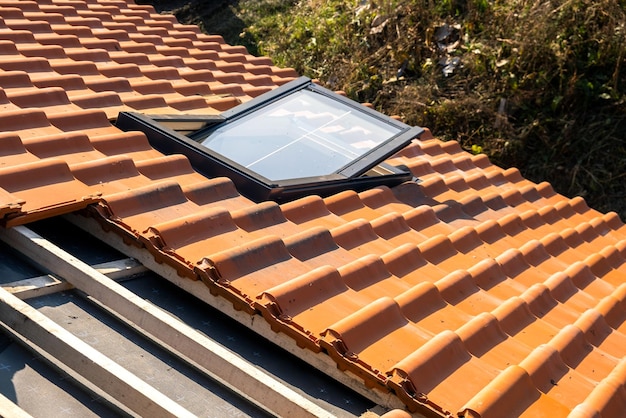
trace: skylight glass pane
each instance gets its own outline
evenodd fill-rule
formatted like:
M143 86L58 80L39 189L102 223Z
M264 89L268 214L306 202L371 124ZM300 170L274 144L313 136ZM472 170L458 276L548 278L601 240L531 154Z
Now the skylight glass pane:
M273 181L328 175L337 171L399 133L402 129L375 118L346 104L315 92L307 90L300 90L213 131L208 137L198 140L202 145L255 172Z

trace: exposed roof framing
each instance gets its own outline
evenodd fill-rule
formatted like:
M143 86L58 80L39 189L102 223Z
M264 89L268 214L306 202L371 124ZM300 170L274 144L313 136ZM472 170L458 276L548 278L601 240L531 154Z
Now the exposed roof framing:
M349 371L341 371L330 357L321 353L316 353L296 347L289 343L289 339L284 333L278 333L271 329L271 326L258 315L251 315L243 311L234 309L232 304L223 298L213 296L201 281L191 281L182 277L169 265L156 262L152 255L134 246L125 245L122 237L116 234L105 232L93 218L71 215L64 218L72 223L128 256L138 260L145 266L179 287L215 308L221 311L275 344L291 352L316 368L381 406L391 409L403 409L403 404L393 393L369 389L363 386L360 379Z
M91 267L26 227L20 226L0 231L0 239L53 274L9 284L0 289L0 312L4 328L56 359L67 371L85 380L126 408L141 416L164 416L180 417L193 415L175 402L88 345L18 298L75 288L85 293L88 297L133 325L135 329L200 369L219 382L260 407L278 416L331 417L331 413L318 406L275 379L147 301L142 299L112 280L145 270L136 261L128 260ZM15 406L8 400L2 404L6 412Z

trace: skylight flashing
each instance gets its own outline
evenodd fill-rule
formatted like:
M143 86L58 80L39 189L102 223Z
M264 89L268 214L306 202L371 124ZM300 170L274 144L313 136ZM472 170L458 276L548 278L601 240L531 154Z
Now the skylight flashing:
M256 201L271 200L282 202L310 194L326 195L348 189L361 190L383 184L393 185L413 178L408 171L386 164L382 161L422 134L423 129L409 126L312 83L310 79L303 77L216 116L199 117L173 116L148 116L135 113L121 113L116 125L124 130L144 130L152 146L164 153L181 153L187 156L196 170L210 177L223 176L230 177L242 194Z

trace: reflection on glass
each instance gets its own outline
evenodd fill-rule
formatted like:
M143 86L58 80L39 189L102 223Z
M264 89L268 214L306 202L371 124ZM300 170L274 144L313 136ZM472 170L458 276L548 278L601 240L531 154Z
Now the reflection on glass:
M400 132L400 128L388 124L359 111L345 104L308 90L301 90L251 113L214 131L206 138L200 140L201 144L239 164L273 181L332 174Z

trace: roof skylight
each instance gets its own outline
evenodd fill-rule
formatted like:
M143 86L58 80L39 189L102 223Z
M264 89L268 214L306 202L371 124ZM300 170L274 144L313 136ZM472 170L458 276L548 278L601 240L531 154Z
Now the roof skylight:
M165 153L182 153L188 156L195 169L209 176L227 176L233 180L241 193L255 200L290 200L306 194L324 195L347 189L360 190L380 184L394 184L411 179L410 173L381 162L421 134L422 128L411 127L323 88L303 77L234 108L217 117L207 118L203 127L184 136L166 126L180 124L185 117L170 116L149 118L144 115L122 113L117 124L123 129L143 130L154 147ZM188 119L197 125L198 117Z
M205 137L195 138L204 146L272 181L328 175L332 174L349 165L385 141L401 132L401 128L370 117L350 106L309 90L300 90L277 100L262 108L214 130Z

